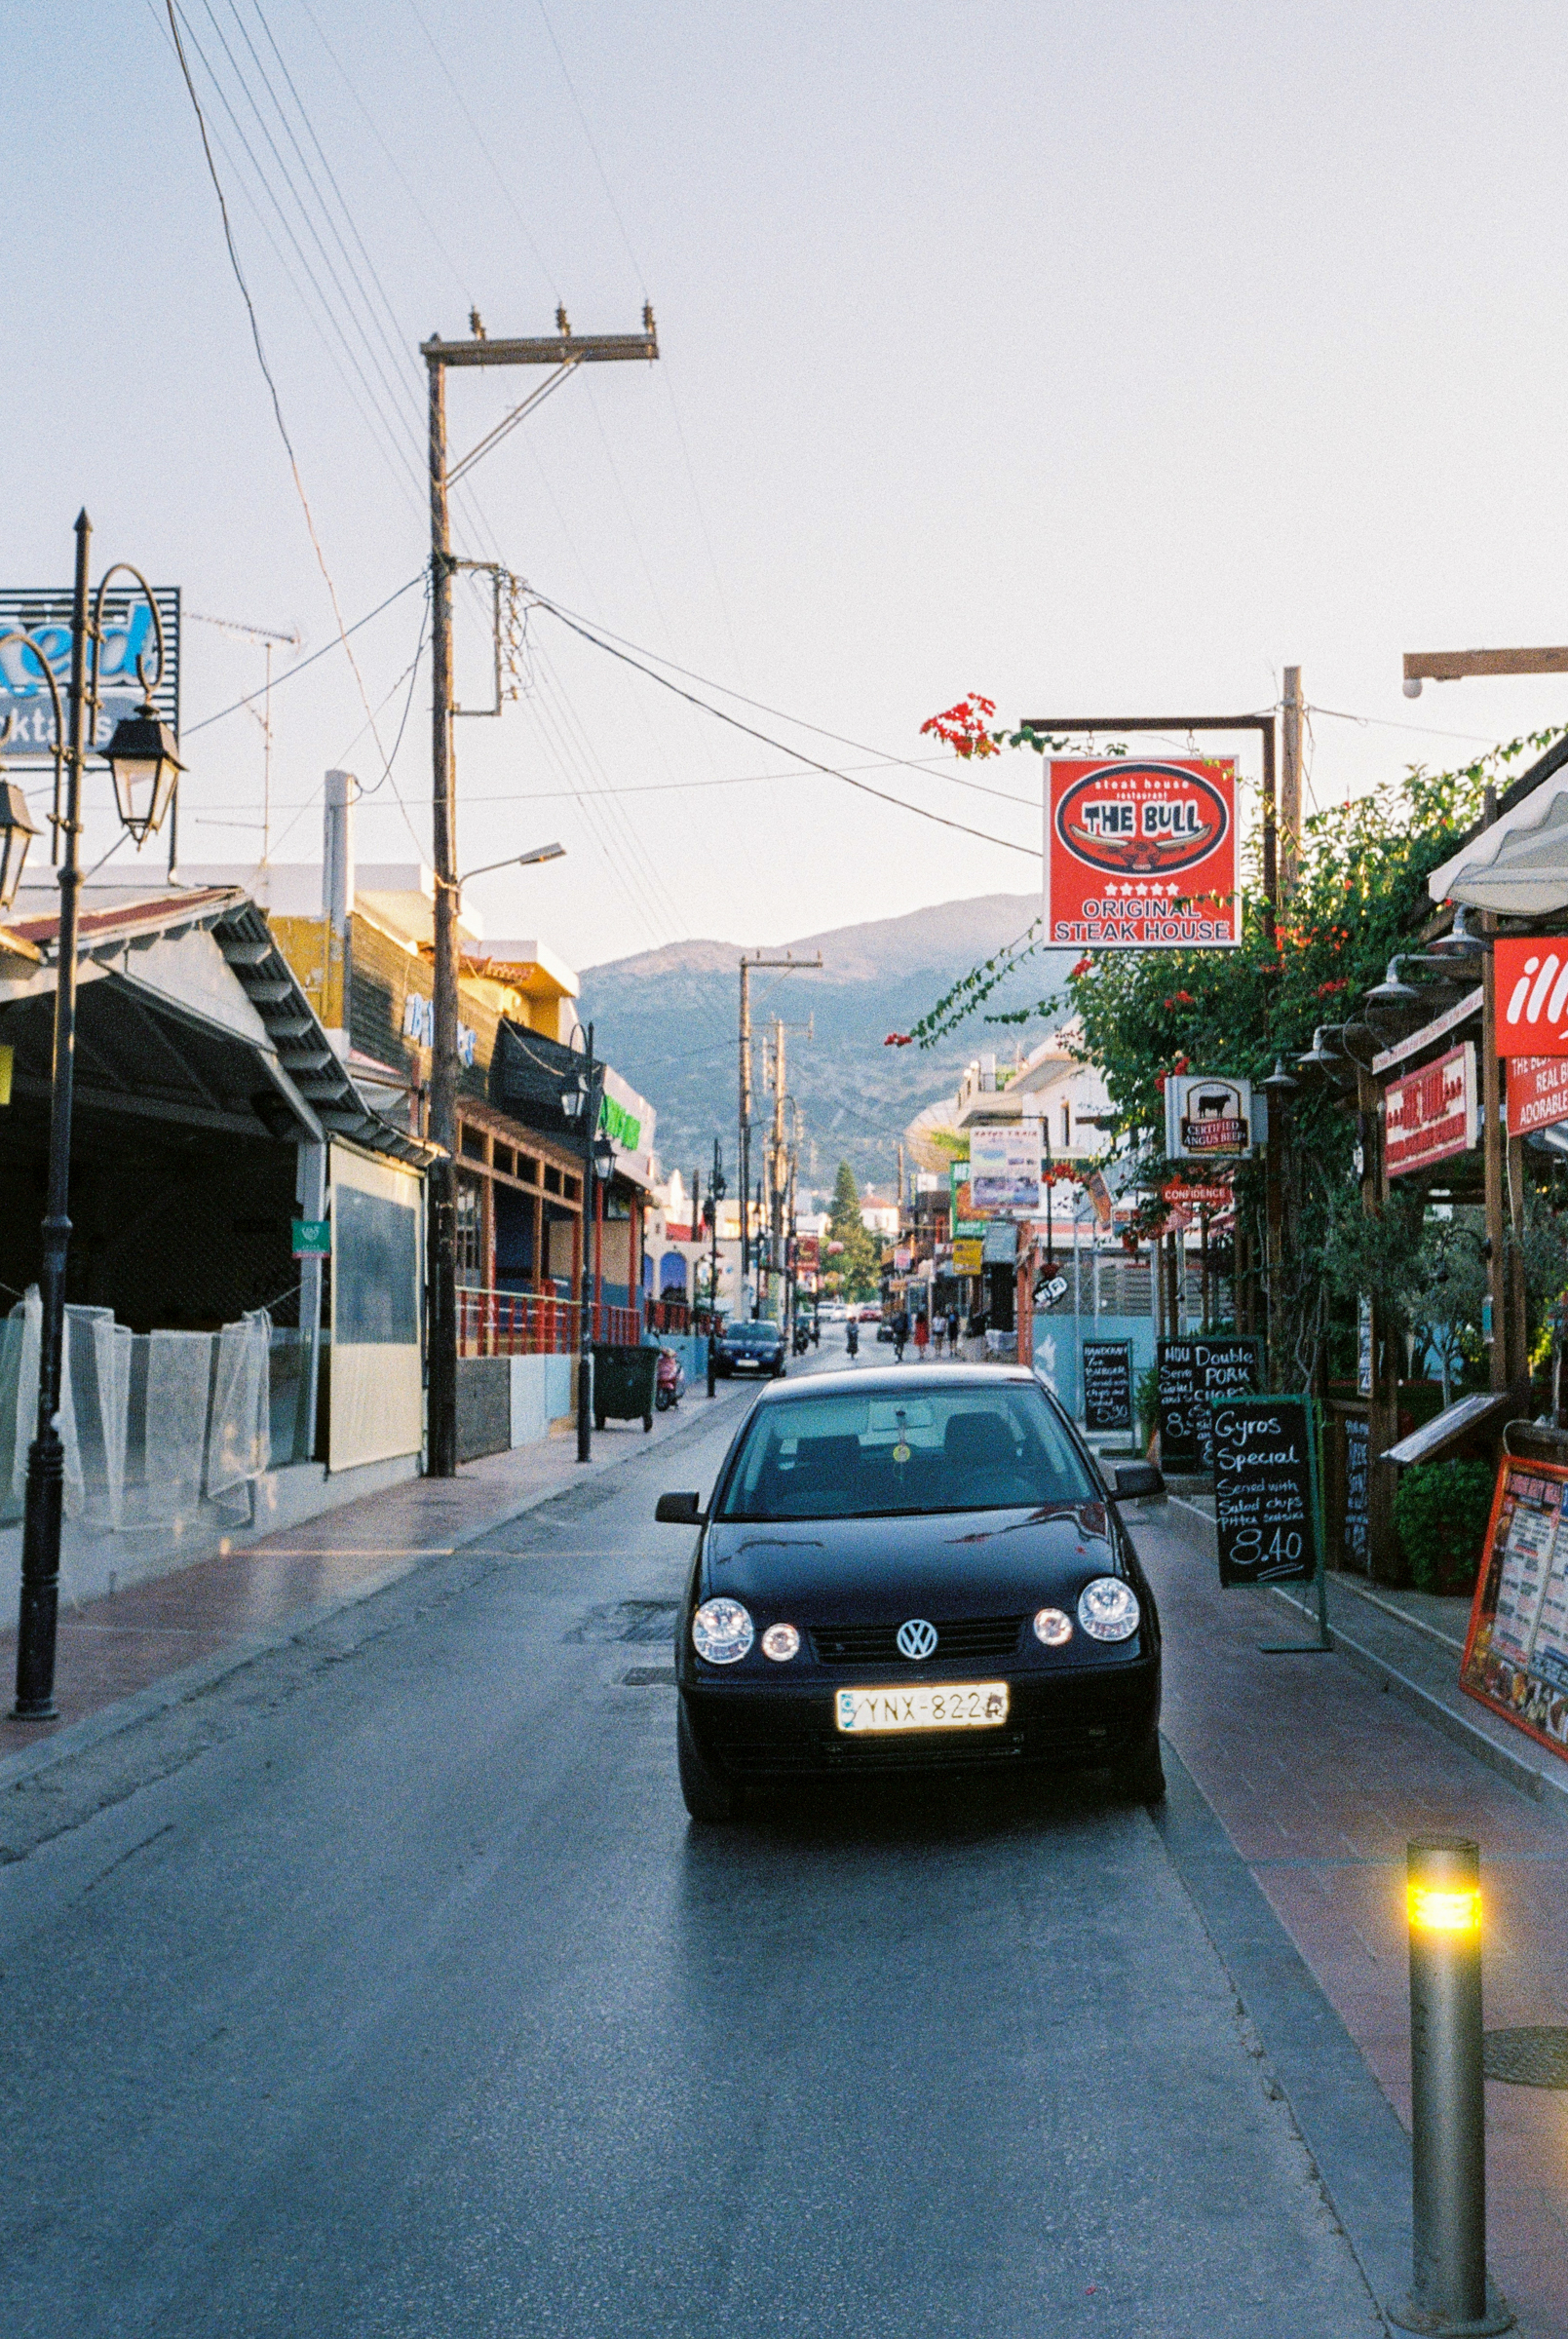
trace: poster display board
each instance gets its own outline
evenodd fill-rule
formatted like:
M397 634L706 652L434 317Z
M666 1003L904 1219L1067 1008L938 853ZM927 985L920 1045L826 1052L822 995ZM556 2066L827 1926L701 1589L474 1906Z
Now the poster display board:
M1568 1057L1529 1055L1510 1057L1507 1062L1507 1126L1510 1136L1521 1136L1568 1118Z
M1461 1668L1461 1688L1561 1756L1568 1757L1568 1537L1563 1518L1568 1468L1506 1455L1501 1462Z
M1386 1091L1386 1166L1390 1177L1423 1170L1470 1149L1477 1140L1475 1044L1467 1041L1412 1074L1390 1083Z
M1213 1468L1210 1403L1214 1398L1257 1392L1261 1378L1261 1340L1251 1335L1225 1335L1163 1340L1157 1346L1160 1397L1161 1461L1165 1472L1206 1472Z
M1090 1432L1132 1430L1131 1342L1128 1341L1084 1340L1082 1349L1085 1426Z
M1345 1569L1364 1575L1369 1572L1370 1487L1369 1438L1370 1425L1367 1417L1352 1413L1345 1416L1343 1427L1345 1445L1345 1498L1340 1546L1340 1564Z
M1161 760L1125 757L1107 761L1052 759L1046 770L1045 898L1049 943L1141 949L1235 946L1241 939L1237 865L1236 766L1233 758Z
M1219 1572L1222 1586L1280 1584L1310 1580L1319 1573L1319 1515L1316 1425L1311 1400L1303 1397L1218 1398L1211 1406Z
M973 1129L970 1133L969 1186L972 1210L976 1216L1032 1216L1041 1209L1041 1135L1038 1121L1024 1121L1010 1127Z

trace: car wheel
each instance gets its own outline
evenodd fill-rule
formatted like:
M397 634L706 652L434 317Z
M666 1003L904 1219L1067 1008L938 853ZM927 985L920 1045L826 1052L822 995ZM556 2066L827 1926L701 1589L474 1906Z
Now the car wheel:
M596 1413L594 1422L595 1430L601 1434L606 1428L606 1415Z
M1164 1801L1166 1791L1158 1729L1151 1728L1146 1737L1116 1766L1115 1777L1118 1791L1128 1802L1151 1806Z
M677 1701L677 1762L680 1789L690 1819L703 1823L723 1823L738 1818L743 1804L739 1791L729 1784L704 1756L692 1729L684 1700Z
M653 1417L651 1413L645 1413L641 1420L645 1435L650 1433L653 1426Z

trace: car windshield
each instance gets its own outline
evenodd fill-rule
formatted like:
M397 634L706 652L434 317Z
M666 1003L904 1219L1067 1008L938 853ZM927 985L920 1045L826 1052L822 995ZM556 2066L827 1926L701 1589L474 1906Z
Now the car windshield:
M751 1417L718 1513L728 1518L801 1519L1033 1507L1101 1500L1086 1466L1042 1392L1023 1383L903 1393L843 1392L760 1404Z
M770 1321L748 1322L728 1327L724 1336L733 1341L760 1341L770 1345L779 1338L779 1329L777 1324Z

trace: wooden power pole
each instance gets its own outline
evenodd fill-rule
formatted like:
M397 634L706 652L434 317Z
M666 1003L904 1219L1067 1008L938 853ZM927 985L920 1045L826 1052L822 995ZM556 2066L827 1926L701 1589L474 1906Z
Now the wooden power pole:
M820 951L811 959L796 958L792 953L772 957L759 952L742 955L740 962L739 1074L739 1134L741 1212L741 1288L738 1312L745 1307L745 1290L750 1253L747 1229L750 1191L750 1141L752 1093L750 975L752 968L784 971L820 971L823 963ZM760 1312L760 1274L762 1234L759 1226L756 1256L757 1269L752 1307L753 1317Z
M432 1476L453 1476L457 1472L456 1102L458 1069L458 879L453 752L452 580L455 569L449 523L449 488L565 376L583 363L657 359L659 354L653 311L645 304L640 334L574 336L563 309L557 309L555 337L489 340L475 311L469 340L444 341L437 334L419 347L428 368L433 694L434 1024L429 1136L442 1150L428 1171L427 1355L428 1359L428 1472ZM516 406L456 464L448 467L445 403L445 375L451 367L552 367L554 377ZM590 1194L585 1183L583 1203L585 1263Z
M1301 826L1302 772L1302 726L1303 709L1300 667L1286 667L1283 671L1281 783L1279 813L1279 887L1281 902L1289 901L1297 882Z

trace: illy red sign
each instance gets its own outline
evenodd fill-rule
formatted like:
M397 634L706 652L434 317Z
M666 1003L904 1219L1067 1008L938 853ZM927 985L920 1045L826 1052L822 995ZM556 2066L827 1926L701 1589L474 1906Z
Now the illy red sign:
M1568 1056L1568 938L1499 938L1495 943L1498 1053L1505 1056Z

